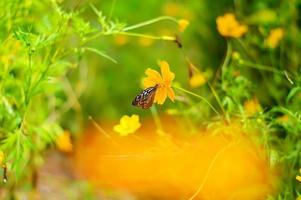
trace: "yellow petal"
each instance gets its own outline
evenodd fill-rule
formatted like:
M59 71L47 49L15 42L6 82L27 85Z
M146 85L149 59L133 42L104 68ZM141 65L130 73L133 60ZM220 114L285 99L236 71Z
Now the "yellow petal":
M165 61L159 61L159 65L161 69L161 71L162 77L164 82L170 82L175 78L175 74L170 71L169 64Z
M173 102L175 98L175 94L172 88L167 88L167 94L169 98L170 98Z
M114 131L121 134L122 133L126 130L123 129L123 125L122 127L119 123L117 126L116 124L113 128Z
M161 80L162 79L160 74L158 74L160 73L152 69L148 68L145 72L145 73L147 76L156 80Z
M296 180L300 181L301 183L301 176L296 176Z
M161 87L158 87L156 93L154 101L155 102L161 105L165 102L167 96L167 92L165 88Z
M122 116L122 118L120 120L120 124L123 125L127 125L127 124L130 119L130 117L126 115Z
M151 87L157 84L157 83L158 82L153 79L151 79L147 77L148 78L144 78L142 81L143 87L146 88Z
M143 79L143 85L145 88L155 86L156 84L160 84L162 82L162 78L160 74L156 71L149 68L145 71L145 73L147 76L147 77Z

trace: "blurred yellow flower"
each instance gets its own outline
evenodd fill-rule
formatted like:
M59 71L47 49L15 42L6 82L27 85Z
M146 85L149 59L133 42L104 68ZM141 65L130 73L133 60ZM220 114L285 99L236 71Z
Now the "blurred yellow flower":
M232 56L233 60L240 60L241 58L241 56L239 52L235 51L232 53Z
M182 19L178 20L179 31L181 32L185 32L184 31L187 27L189 25L189 21L185 19Z
M129 39L128 36L120 34L119 34L115 36L114 39L114 43L118 46L122 46L128 43Z
M140 37L138 40L138 44L143 47L147 47L153 44L154 40L149 38L144 37Z
M261 107L259 103L257 98L255 97L252 99L248 100L244 102L244 109L245 111L248 116L251 116L260 111L261 111Z
M217 28L219 32L222 36L229 37L239 38L240 37L247 32L248 28L246 25L242 25L236 20L235 15L231 13L230 13L225 14L225 15L217 17L216 21L217 25Z
M206 80L204 75L202 74L204 73L197 72L199 73L195 73L194 76L193 74L189 81L189 83L192 88L196 88L202 86L205 82L206 84Z
M284 35L284 30L281 28L276 28L271 30L269 35L265 42L266 46L270 48L276 48L283 37Z
M72 152L73 148L73 146L71 140L70 133L67 131L63 132L65 133L59 135L56 141L57 148L61 151L67 153Z
M163 7L162 11L164 15L171 16L175 16L179 15L179 14L181 10L181 5L177 3L173 2L169 2L167 3L166 3Z
M297 175L296 177L296 181L297 179L300 183L301 181L301 176ZM299 170L300 172L301 174L301 169Z
M285 114L286 115L283 115L277 118L277 119L279 122L283 122L284 123L289 121L289 116Z
M0 165L2 165L4 160L4 156L5 158L4 153L1 149L0 152Z
M122 116L119 124L114 126L113 129L114 131L118 133L122 136L127 136L129 134L133 133L138 129L139 129L141 125L139 121L139 116L134 114L130 117L127 115Z
M161 74L158 72L152 69L148 68L144 73L148 76L147 77L143 79L143 84L145 88L152 87L156 85L158 85L157 90L155 96L154 103L157 103L162 105L165 101L168 96L173 102L175 98L175 95L173 89L171 88L171 84L174 78L175 78L175 74L170 71L169 64L165 61L159 61L159 65L161 69Z
M199 87L205 84L206 82L206 78L204 74L205 73L200 72L200 70L192 63L188 57L186 57L186 60L188 64L189 72L189 83L190 87L195 88Z

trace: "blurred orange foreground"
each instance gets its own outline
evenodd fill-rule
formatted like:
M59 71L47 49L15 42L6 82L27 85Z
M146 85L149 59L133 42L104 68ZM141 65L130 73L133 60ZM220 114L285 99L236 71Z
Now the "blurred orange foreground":
M175 200L182 199L223 200L231 199L248 200L265 199L274 189L274 183L272 173L267 164L267 158L263 149L253 143L248 139L238 123L228 125L221 123L207 130L201 130L194 134L189 131L178 121L165 117L162 121L165 136L159 136L152 121L143 121L142 126L135 135L122 137L112 131L113 124L107 123L101 124L112 139L108 138L94 128L88 129L78 143L75 150L74 165L76 173L81 177L88 179L98 187L104 190L113 190L126 192L135 196L139 199L171 199Z

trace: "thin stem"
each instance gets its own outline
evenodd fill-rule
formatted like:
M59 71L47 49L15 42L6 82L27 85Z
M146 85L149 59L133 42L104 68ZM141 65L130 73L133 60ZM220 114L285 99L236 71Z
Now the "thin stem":
M110 11L108 19L109 21L111 18L115 7L116 1L117 0L113 0L111 9L110 10Z
M223 152L228 149L228 148L234 144L234 142L232 142L230 143L217 152L213 159L212 160L208 168L204 178L201 184L197 190L189 199L190 200L192 200L200 193L204 186L209 176L210 172L211 172L213 167L217 160Z
M146 26L152 24L156 23L157 22L165 20L169 20L177 23L177 20L175 18L168 16L159 16L161 17L154 18L150 20L145 21L134 25L130 26L124 28L123 31L127 31L135 29Z
M222 75L222 79L223 77L223 73L224 69L228 66L230 61L232 50L232 45L230 40L227 40L227 49L226 56L223 63L221 67Z
M139 37L150 38L148 39L162 40L175 41L176 39L175 37L171 36L156 36L144 34L129 32L118 32L117 34L132 36Z
M86 50L87 50L97 54L107 59L116 64L117 62L116 60L105 53L93 48L89 47L84 47L81 49Z
M214 88L213 88L209 82L208 81L208 85L213 95L218 103L224 114L225 116L226 114L226 113L223 106L222 105L221 101L217 93Z
M91 120L93 124L97 129L99 132L103 134L106 138L110 139L113 143L113 144L118 145L108 133L91 117L93 116L89 116L89 120Z
M189 94L198 98L202 100L207 104L208 104L213 111L219 116L220 116L220 113L206 100L207 99L203 97L187 90L182 88L178 86L172 86L175 88Z
M261 70L268 71L279 74L283 74L285 73L281 71L274 68L270 66L260 64L254 63L248 61L244 61L240 64L242 65L253 68Z
M161 121L158 115L158 114L157 110L155 106L152 106L151 108L151 112L155 122L155 124L158 130L164 131L163 130L163 129ZM159 135L162 136L162 134Z

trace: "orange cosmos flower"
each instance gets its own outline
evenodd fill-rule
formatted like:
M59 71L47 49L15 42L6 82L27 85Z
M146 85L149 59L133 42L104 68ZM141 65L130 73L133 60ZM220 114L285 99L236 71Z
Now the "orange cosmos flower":
M217 17L216 21L218 30L221 35L227 37L239 38L240 37L247 32L248 29L246 25L242 25L236 20L235 15L231 13L228 13L223 16L221 16Z
M165 101L168 96L173 102L175 98L175 95L173 89L171 88L171 84L174 78L175 78L175 74L170 71L169 64L165 61L159 61L158 63L161 69L161 74L158 72L152 69L148 68L144 73L148 76L147 77L143 79L143 84L145 88L152 87L156 85L158 85L154 100L154 103L157 103L162 105Z
M68 153L72 152L73 148L73 146L71 140L70 133L67 131L66 130L63 134L59 135L56 141L57 148L61 151L67 153Z

